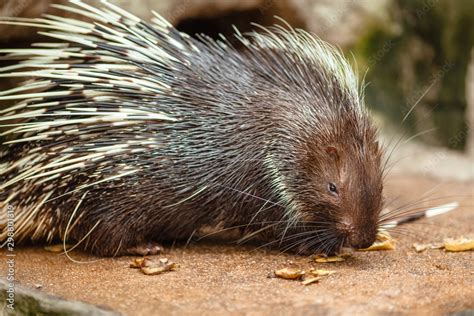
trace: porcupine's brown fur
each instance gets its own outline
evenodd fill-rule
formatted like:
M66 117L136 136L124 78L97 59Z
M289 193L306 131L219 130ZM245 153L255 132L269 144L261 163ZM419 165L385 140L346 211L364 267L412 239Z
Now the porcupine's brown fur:
M62 40L64 44L38 44L31 49L1 50L26 62L1 69L1 77L34 77L22 87L1 93L0 99L16 101L15 105L1 113L3 122L16 122L4 133L8 140L3 146L0 161L0 206L14 208L16 241L65 239L97 254L106 255L122 254L143 243L188 238L203 226L242 227L243 233L261 232L274 244L286 249L332 252L344 245L363 247L374 242L382 200L381 151L360 94L356 77L339 52L307 32L276 26L245 36L235 34L245 47L239 52L226 40L216 41L203 37L199 41L179 32L159 16L150 25L106 2L101 10L74 0L74 6L60 8L81 13L95 23L49 16L26 21L7 21L11 23L33 25L47 30L43 34ZM4 211L0 218L1 240L7 239L7 217Z

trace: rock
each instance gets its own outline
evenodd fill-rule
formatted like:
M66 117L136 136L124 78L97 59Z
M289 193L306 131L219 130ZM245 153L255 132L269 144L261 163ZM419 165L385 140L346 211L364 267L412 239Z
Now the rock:
M470 158L474 160L474 48L471 51L471 59L469 63L466 80L466 92L467 114L467 118L469 129L469 133L467 141L467 152Z
M470 10L473 2L465 1L432 0L434 1L390 1L390 21L380 24L375 23L351 50L356 57L360 72L368 70L366 81L371 83L366 90L366 103L384 115L391 123L428 144L459 150L465 149L468 129L466 117L466 77L467 65L470 59L470 51L474 43L474 11ZM395 26L387 29L386 24ZM401 122L406 115L406 121Z
M354 45L367 31L373 24L380 25L386 25L389 20L389 11L392 0L386 0L377 1L365 0L360 1L352 0L307 0L303 1L297 0L291 0L292 4L305 22L307 29L315 33L323 39L340 47L349 47Z
M103 316L109 316L120 315L119 313L92 305L77 301L71 301L43 293L39 290L35 290L24 287L17 284L14 285L14 310L9 309L7 299L9 296L7 291L9 288L7 281L3 279L0 279L0 301L3 303L0 306L1 310L5 312L5 315L74 315L80 316L84 315Z

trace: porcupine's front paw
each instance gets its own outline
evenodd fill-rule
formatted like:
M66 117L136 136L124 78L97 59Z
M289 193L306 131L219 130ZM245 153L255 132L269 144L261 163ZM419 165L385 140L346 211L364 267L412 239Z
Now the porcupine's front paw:
M155 255L160 253L163 251L163 247L159 244L154 242L144 242L142 243L132 247L130 247L125 250L126 254L131 255L138 256Z

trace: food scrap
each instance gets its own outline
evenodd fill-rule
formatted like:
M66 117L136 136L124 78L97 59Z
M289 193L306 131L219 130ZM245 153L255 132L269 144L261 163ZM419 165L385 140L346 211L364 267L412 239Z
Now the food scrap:
M305 279L301 282L302 284L303 285L308 285L312 283L319 282L319 280L322 278L320 277L311 277L307 278L303 278Z
M130 268L140 268L149 266L151 259L145 257L143 258L137 258L133 260L130 264Z
M301 279L305 272L302 270L294 268L282 268L284 269L275 270L274 273L277 277L285 279Z
M456 239L450 238L448 238L444 240L444 248L448 251L452 252L456 252L472 250L474 249L474 239L472 239L464 237L461 237Z
M455 252L459 252L471 250L474 250L474 239L461 236L457 239L453 238L446 238L443 242L429 243L425 244L415 243L412 245L416 252L420 253L428 249L443 249L443 247L446 251Z
M444 247L445 246L441 243L429 243L425 244L415 243L412 245L416 252L422 252L428 249L440 249Z
M310 269L309 273L315 276L323 276L330 275L336 273L336 271L332 270L312 269L314 268Z
M358 251L370 251L387 250L391 250L395 249L395 240L390 236L388 232L384 230L381 230L377 233L376 240L370 247L362 249L358 249Z
M319 282L323 276L328 276L335 273L337 271L329 270L324 270L311 268L308 273L300 269L296 268L284 268L274 271L274 276L285 279L294 280L301 280L301 284L306 286L310 284Z
M173 271L177 268L177 264L168 260L167 258L163 258L158 260L152 260L148 258L138 258L133 260L130 264L130 268L140 268L141 272L147 275L155 275L163 273L169 271Z

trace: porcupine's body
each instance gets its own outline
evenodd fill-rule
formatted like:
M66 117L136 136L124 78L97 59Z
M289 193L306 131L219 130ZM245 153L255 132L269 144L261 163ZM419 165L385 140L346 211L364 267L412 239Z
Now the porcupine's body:
M122 254L132 247L145 243L188 238L206 224L222 228L239 226L248 232L261 231L288 248L296 247L330 252L345 244L356 246L368 245L374 240L381 200L380 151L359 94L356 78L343 58L330 47L304 31L274 27L261 34L237 37L245 46L238 52L225 41L195 40L179 32L158 16L151 26L109 4L102 11L74 0L81 12L97 23L47 17L30 22L46 29L47 34L69 44L40 44L29 50L3 50L26 60L26 64L14 65L1 71L0 76L34 77L16 90L4 92L0 99L16 101L14 106L2 112L2 122L15 123L6 132L0 160L0 207L11 205L15 211L16 241L66 238L95 253L106 255ZM0 217L1 239L6 239L6 217L4 211Z

